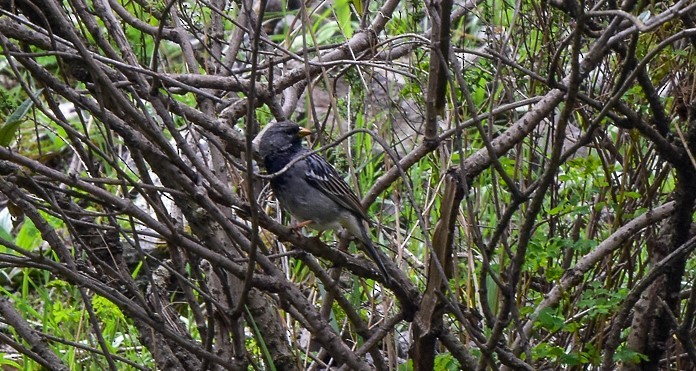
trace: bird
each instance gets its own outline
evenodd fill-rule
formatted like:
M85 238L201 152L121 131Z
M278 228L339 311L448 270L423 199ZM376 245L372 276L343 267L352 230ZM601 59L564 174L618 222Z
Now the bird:
M391 282L390 276L372 241L368 226L371 222L355 193L331 164L318 154L311 151L302 145L302 139L313 132L291 121L282 121L270 124L260 132L255 140L259 154L266 170L270 174L278 173L270 179L271 188L281 207L300 221L298 227L306 226L319 231L345 229L363 245L366 252L377 265L387 285Z

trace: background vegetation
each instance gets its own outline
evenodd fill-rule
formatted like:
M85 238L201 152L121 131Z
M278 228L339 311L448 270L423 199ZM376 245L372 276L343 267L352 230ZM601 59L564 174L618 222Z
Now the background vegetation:
M353 369L448 370L467 369L695 369L696 300L693 213L696 196L696 5L691 1L402 1L336 0L332 2L189 0L174 1L108 0L0 0L0 189L3 205L0 215L0 359L3 369L182 369ZM260 127L288 118L316 131L309 142L346 175L374 219L373 237L386 255L394 281L387 285L355 244L333 233L295 233L265 185L268 176L255 165L252 142Z

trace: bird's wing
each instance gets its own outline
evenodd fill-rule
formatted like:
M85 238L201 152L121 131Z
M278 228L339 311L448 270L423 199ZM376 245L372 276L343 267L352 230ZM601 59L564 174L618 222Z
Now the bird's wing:
M368 222L369 220L357 196L353 191L338 173L332 165L316 153L313 153L306 158L306 178L309 184L316 188L337 203L343 207L358 215Z

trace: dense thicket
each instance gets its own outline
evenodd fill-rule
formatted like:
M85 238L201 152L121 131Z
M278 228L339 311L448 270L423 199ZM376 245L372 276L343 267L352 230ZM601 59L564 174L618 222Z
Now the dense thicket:
M0 0L0 191L4 205L0 217L0 340L3 366L24 369L329 369L359 370L368 369L695 369L696 300L693 215L696 198L696 6L693 2L579 1L291 1ZM316 131L307 143L322 153L360 194L393 280L386 282L356 244L337 232L295 231L266 186L269 176L258 167L252 140L262 127L287 118Z

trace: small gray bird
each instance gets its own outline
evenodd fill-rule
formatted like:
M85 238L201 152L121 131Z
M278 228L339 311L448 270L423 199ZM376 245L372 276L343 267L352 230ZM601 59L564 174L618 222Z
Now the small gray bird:
M273 191L281 206L301 222L301 226L307 225L312 228L321 231L329 229L338 230L343 227L363 244L370 257L376 262L381 274L387 283L391 281L390 277L372 242L367 226L369 220L356 195L332 166L324 158L302 146L302 138L312 133L289 120L271 124L261 132L255 141L258 145L258 151L263 159L265 168L269 174L277 173L286 167L290 162L299 157L306 156L296 162L286 171L272 178L270 182Z

